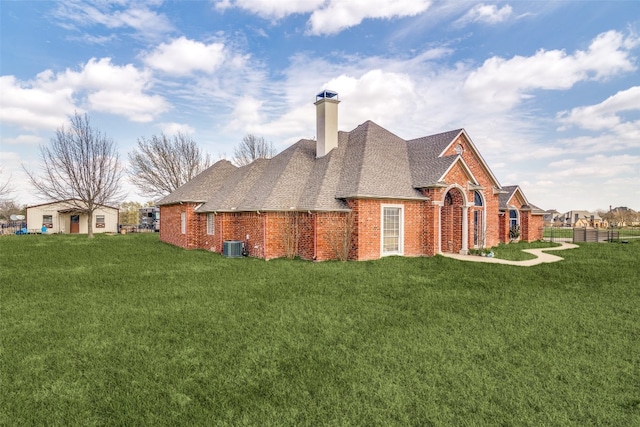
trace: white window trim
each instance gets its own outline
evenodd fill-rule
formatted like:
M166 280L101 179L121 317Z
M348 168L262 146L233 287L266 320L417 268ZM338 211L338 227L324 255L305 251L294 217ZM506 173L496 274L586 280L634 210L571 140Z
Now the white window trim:
M214 235L215 233L215 218L213 213L207 213L207 235Z
M181 212L181 234L186 234L186 212Z
M380 249L381 257L387 256L400 255L400 256L404 255L404 205L400 204L381 204L380 217ZM384 208L399 208L399 234L398 249L397 251L387 252L384 251Z

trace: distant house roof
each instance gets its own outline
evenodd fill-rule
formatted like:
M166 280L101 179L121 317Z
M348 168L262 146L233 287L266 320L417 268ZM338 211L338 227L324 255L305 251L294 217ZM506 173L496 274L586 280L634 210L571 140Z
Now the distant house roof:
M83 202L79 199L64 199L66 200L54 201L48 202L35 205L27 206L26 209L36 208L39 207L51 205L59 205L64 206L62 210L58 211L62 213L74 211L78 211L83 206ZM119 208L98 203L95 205L105 208L110 209L119 210Z
M597 212L592 212L585 210L572 210L560 215L560 218L566 221L572 222L576 218L576 214L579 220L583 219L592 220L590 219L596 220L600 220L602 219Z
M198 212L261 211L331 211L350 210L344 199L359 198L427 199L419 189L441 185L446 174L456 163L460 163L467 171L471 181L476 180L460 155L444 156L445 151L463 133L494 182L494 188L500 188L499 184L480 156L463 129L406 141L371 121L367 121L351 131L338 133L338 146L323 157L316 158L316 141L302 139L271 159L259 159L245 166L237 167L225 160L220 161L160 201L158 205L165 205L186 202L204 203L198 208Z

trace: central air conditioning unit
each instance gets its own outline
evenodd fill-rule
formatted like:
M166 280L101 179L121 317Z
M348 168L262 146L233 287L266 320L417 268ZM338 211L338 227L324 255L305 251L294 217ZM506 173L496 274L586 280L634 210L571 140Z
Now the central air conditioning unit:
M239 258L243 256L242 251L243 253L243 242L236 240L227 240L229 241L224 241L223 246L223 256L231 258Z

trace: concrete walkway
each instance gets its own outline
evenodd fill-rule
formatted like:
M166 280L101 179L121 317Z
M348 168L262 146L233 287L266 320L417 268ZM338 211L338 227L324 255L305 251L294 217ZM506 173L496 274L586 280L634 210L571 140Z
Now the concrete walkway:
M503 264L521 266L527 267L544 263L550 263L563 260L564 258L546 253L548 251L554 251L578 248L578 245L570 243L561 243L561 246L555 247L532 249L525 249L522 251L536 256L537 258L529 260L519 261L513 261L489 257L485 257L474 255L465 255L449 253L442 253L443 256L464 261L479 262Z

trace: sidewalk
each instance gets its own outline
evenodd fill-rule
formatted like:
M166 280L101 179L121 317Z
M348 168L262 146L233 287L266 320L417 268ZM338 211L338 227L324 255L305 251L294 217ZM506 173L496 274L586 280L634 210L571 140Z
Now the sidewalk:
M546 253L548 251L555 251L578 248L578 245L570 243L561 243L561 246L555 247L532 249L525 249L524 252L537 256L537 258L523 261L513 261L488 257L483 257L475 255L465 255L449 253L443 253L440 255L447 257L463 261L494 263L527 267L545 263L550 263L563 260L564 258Z

